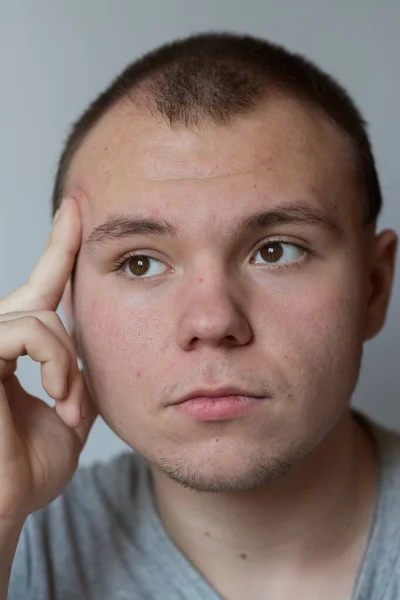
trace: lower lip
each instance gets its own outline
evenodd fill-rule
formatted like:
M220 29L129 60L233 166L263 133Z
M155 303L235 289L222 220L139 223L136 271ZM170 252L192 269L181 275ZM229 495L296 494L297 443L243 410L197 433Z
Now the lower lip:
M188 416L198 420L205 421L229 419L244 415L254 408L260 405L265 398L259 398L243 396L235 396L217 397L198 397L178 404L172 405L175 409Z

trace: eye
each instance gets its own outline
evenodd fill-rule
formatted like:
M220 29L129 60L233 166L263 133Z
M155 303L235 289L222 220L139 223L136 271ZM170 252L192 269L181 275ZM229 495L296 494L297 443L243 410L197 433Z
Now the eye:
M159 260L146 255L134 255L120 259L120 263L119 268L134 278L145 278L162 274L167 268L165 264Z
M255 256L254 262L257 264L267 264L281 266L294 262L303 256L307 251L304 247L286 242L277 240L273 240L263 245L259 250ZM256 260L258 256L262 259L259 261Z

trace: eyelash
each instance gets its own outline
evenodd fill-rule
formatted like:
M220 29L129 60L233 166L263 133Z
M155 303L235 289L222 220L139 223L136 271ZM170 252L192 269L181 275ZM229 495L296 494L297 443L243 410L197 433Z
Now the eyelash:
M122 271L128 262L133 258L140 256L144 256L160 262L159 259L143 253L134 252L123 256L115 260L115 271ZM282 239L272 239L258 247L255 253L255 255L264 247L276 243L288 244L302 250L305 254L309 255L311 254L311 250L305 246L297 243L293 243ZM276 270L289 269L293 270L299 267L302 261L301 259L290 263L286 263L282 265L272 266L268 268ZM152 276L148 277L133 277L134 280L152 279Z

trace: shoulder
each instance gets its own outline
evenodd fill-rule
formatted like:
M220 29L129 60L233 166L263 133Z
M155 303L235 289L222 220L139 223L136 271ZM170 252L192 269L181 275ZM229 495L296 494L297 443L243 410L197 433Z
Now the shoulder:
M38 535L60 540L60 538L69 537L75 532L78 537L85 531L93 533L103 528L119 526L124 528L128 527L145 488L148 484L147 475L147 463L142 456L132 451L127 451L105 461L98 461L90 465L80 467L63 493L47 506L29 516L26 525Z
M367 545L359 572L356 587L352 598L359 600L377 598L388 600L394 600L400 598L400 456L400 432L391 429L376 422L369 417L354 411L354 415L370 434L375 446L379 475L375 498L374 509L369 532Z
M378 470L378 476L375 496L372 538L372 542L379 540L379 544L372 544L374 548L383 545L392 555L392 560L398 563L400 555L399 551L400 547L400 432L378 423L366 416L359 413L356 416L369 432L374 444ZM381 546L380 552L384 551Z
M98 568L106 570L116 559L109 549L112 544L120 546L134 533L139 514L145 504L148 476L147 463L141 455L128 451L108 460L79 468L65 491L46 507L31 514L24 524L13 564L10 585L10 598L53 598L55 581L57 585L57 597L60 589L64 590L60 597L87 598L87 576L92 583L99 579Z
M97 461L90 465L86 466L82 466L78 469L70 483L65 490L63 495L69 498L79 500L84 503L86 497L90 502L94 499L89 496L106 496L111 503L113 498L119 502L129 498L130 501L144 481L147 469L147 462L142 456L132 451L128 451L119 454L111 459L104 461Z
M49 508L57 509L57 505L66 507L70 513L78 511L81 516L84 511L87 515L108 516L108 519L117 518L121 515L126 515L138 501L138 498L147 484L147 463L142 456L132 451L126 451L106 461L99 461L87 466L80 467L70 483L59 498L55 500Z

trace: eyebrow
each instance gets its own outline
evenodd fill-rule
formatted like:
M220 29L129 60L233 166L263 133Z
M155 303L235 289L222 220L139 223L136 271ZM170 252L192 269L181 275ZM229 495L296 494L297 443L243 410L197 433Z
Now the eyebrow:
M306 202L300 203L287 203L277 208L256 213L248 217L234 229L233 234L238 237L247 232L260 230L280 224L299 224L315 226L333 235L339 239L345 239L345 233L338 223L319 208ZM94 228L83 243L92 251L96 246L139 235L154 235L178 238L178 230L172 224L165 220L151 219L133 215L121 215L115 214L109 216L104 223Z

